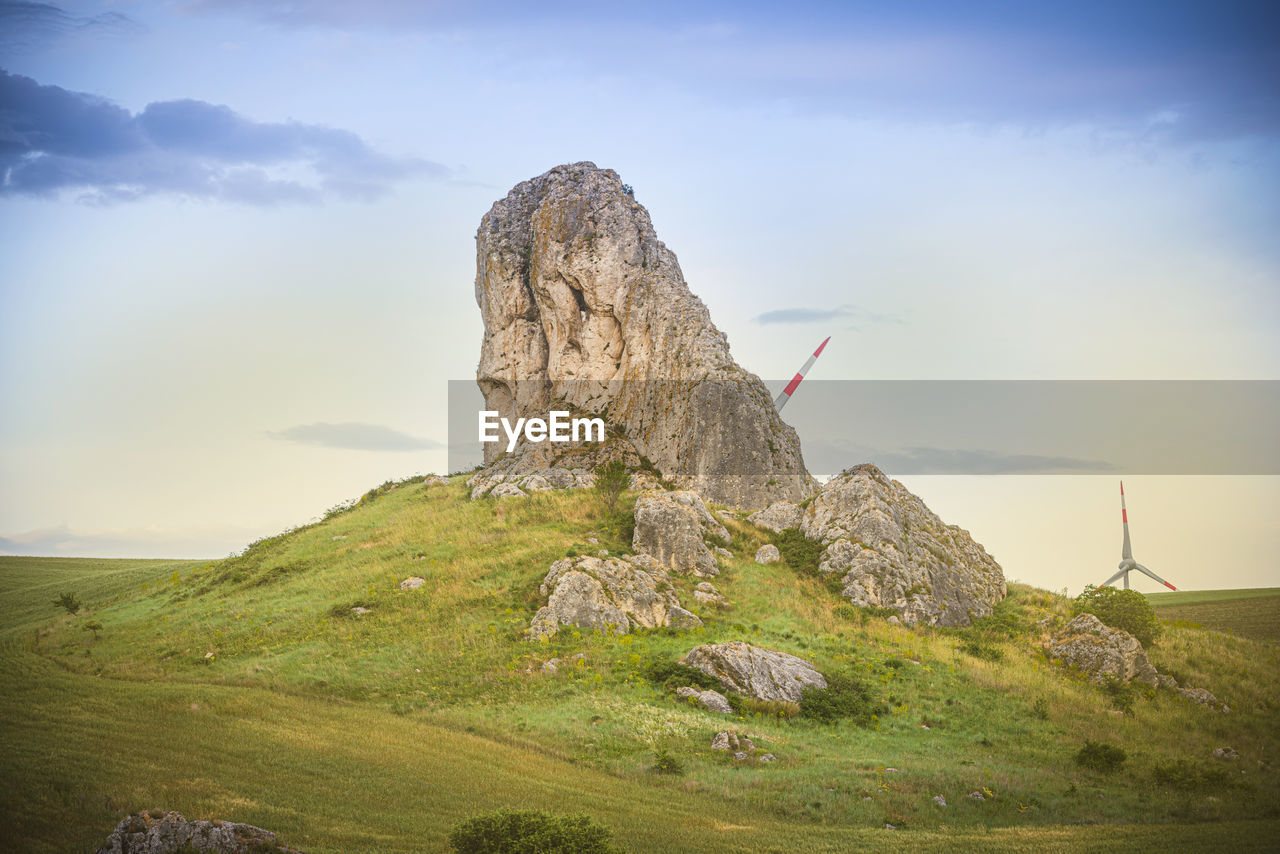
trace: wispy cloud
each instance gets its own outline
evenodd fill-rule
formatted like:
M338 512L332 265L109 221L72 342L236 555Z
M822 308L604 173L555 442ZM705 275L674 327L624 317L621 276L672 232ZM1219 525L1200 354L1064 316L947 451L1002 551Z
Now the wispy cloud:
M241 528L204 528L174 529L152 528L96 530L77 530L63 524L0 537L0 554L31 556L120 558L211 558L225 556L267 532L259 529Z
M0 46L10 51L23 51L43 47L68 36L87 35L126 35L144 32L146 28L134 19L119 12L107 12L89 16L75 16L52 4L32 2L0 2Z
M354 422L340 423L317 423L295 426L279 431L267 433L271 438L298 443L342 449L393 452L439 449L444 447L441 443L428 439L416 437L381 425Z
M841 320L850 321L847 325L883 323L903 323L902 319L895 315L865 311L848 305L844 305L828 309L822 309L803 307L794 307L772 310L756 316L753 320L760 325L781 324L805 324Z
M39 83L27 77L0 71L0 195L54 196L69 190L80 190L85 201L106 204L165 194L257 205L318 202L330 197L366 200L386 194L395 182L417 175L444 177L449 171L439 164L419 159L397 159L376 152L351 131L297 122L255 122L224 106L191 99L151 103L136 115L105 99Z
M814 472L831 474L863 462L871 462L893 475L942 475L1087 474L1107 474L1118 469L1108 461L1067 456L1001 452L984 449L963 449L917 446L887 450L840 440L818 440L804 443L804 454L807 467Z

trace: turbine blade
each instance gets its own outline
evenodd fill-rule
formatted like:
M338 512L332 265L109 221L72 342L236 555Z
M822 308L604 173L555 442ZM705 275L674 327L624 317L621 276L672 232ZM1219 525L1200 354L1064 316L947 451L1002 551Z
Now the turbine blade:
M1105 581L1099 586L1106 586L1110 585L1114 582L1127 574L1128 570L1126 569L1121 569L1116 573Z
M1122 559L1132 559L1131 543L1127 517L1127 512L1124 494L1123 483L1121 480L1120 490L1122 509L1123 540L1122 551Z
M829 341L829 335L818 347L808 359L780 394L774 400L775 407L779 412L783 408L804 378L806 374L816 361Z
M1172 590L1176 591L1177 588L1165 581L1141 564L1135 564L1135 568L1154 580L1162 584Z

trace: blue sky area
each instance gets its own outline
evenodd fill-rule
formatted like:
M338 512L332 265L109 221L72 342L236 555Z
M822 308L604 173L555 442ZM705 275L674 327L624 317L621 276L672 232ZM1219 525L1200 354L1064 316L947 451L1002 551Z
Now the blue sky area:
M218 556L314 516L386 479L442 468L447 381L473 377L482 332L473 294L475 229L483 212L512 186L557 164L587 159L621 173L745 366L768 379L788 376L823 337L834 336L811 376L826 379L1280 379L1280 7L1266 3L605 3L291 2L122 2L0 4L0 551L47 554ZM1014 577L1057 589L1103 578L1118 559L1113 477L903 477L945 520L970 528ZM1177 585L1209 587L1280 585L1277 477L1146 477L1128 486L1141 559Z

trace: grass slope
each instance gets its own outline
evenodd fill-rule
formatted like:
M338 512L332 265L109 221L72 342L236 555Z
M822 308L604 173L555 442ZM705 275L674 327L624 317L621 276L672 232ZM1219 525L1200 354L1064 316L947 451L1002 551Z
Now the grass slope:
M705 629L609 637L565 630L548 645L523 640L548 564L565 554L628 549L629 498L615 515L588 493L468 502L462 483L428 488L408 482L384 486L326 521L256 544L239 557L215 563L93 562L42 566L34 559L0 559L0 703L4 706L0 837L14 850L92 850L124 811L158 806L267 826L309 851L444 851L447 830L466 815L504 805L588 812L611 827L630 851L839 851L861 846L907 850L1203 850L1217 846L1264 851L1280 832L1280 783L1269 763L1275 752L1280 656L1276 646L1173 624L1151 656L1158 667L1222 697L1234 710L1222 716L1163 692L1138 699L1131 716L1115 712L1105 694L1045 661L1033 620L1068 610L1061 597L1017 585L990 631L911 631L853 611L802 566L758 566L749 558L767 535L740 521L717 585L734 604L727 612L703 611ZM827 673L843 671L871 685L888 708L873 730L746 711L730 722L780 758L770 766L740 767L708 745L727 720L681 703L641 675L649 662L673 659L697 643L741 639L808 657ZM1081 770L1072 757L1087 738L1122 745L1130 760L1111 776ZM90 607L74 618L40 603L69 588ZM649 768L663 749L680 758L684 776L655 775ZM1243 755L1222 774L1206 757L1226 743ZM581 665L543 676L541 662L579 652ZM1178 759L1203 772L1161 784ZM679 578L680 601L695 610L691 579ZM428 580L418 591L398 590L409 574ZM92 619L105 626L96 641L82 626ZM979 802L966 795L983 788L993 796Z

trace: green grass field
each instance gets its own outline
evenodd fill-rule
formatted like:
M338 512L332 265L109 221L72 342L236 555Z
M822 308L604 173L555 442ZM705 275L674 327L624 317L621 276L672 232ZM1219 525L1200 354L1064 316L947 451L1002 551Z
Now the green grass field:
M749 559L766 534L740 522L717 585L734 604L728 611L702 611L705 629L608 637L565 630L550 644L529 643L521 633L540 602L536 589L551 562L572 551L628 548L627 511L610 515L590 493L540 494L527 499L469 502L457 481L452 486L389 485L325 521L257 544L240 557L218 562L94 561L0 558L1 841L12 851L92 851L124 813L153 807L258 824L311 852L445 851L447 831L466 816L506 805L588 813L609 826L627 851L1070 850L1270 850L1280 834L1280 781L1270 763L1279 746L1280 650L1275 645L1174 624L1151 653L1155 666L1222 697L1234 710L1223 716L1164 692L1138 698L1131 715L1117 712L1107 695L1047 662L1033 621L1069 608L1060 596L1012 584L1004 636L957 630L914 631L852 614L821 582L781 563L762 567ZM887 709L873 729L746 712L730 723L779 757L775 764L742 768L708 746L726 719L684 704L642 676L646 663L677 657L697 643L741 639L804 656L828 673L843 671L869 684ZM1087 738L1121 745L1130 757L1113 775L1083 770L1072 759ZM583 664L548 677L540 671L545 658L585 652ZM664 749L680 759L683 775L653 774L654 755ZM60 592L74 592L87 607L72 617L50 603ZM1179 759L1194 771L1181 787L1156 782ZM1208 753L1227 744L1242 753L1238 763L1214 763ZM1001 658L990 662L961 651L977 639ZM400 591L398 581L412 574L428 579L417 591ZM678 578L681 601L692 606L692 579Z
M1198 624L1206 628L1264 641L1280 641L1280 588L1257 588L1259 589L1191 591L1145 594L1161 619Z

